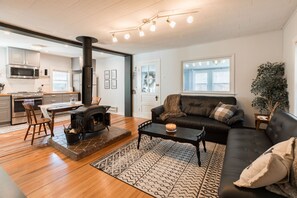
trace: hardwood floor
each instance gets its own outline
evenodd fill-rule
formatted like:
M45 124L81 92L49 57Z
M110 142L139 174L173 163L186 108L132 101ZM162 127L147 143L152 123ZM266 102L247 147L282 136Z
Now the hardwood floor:
M137 126L145 119L127 117L116 115L112 115L112 126L129 129L132 133L132 135L89 156L78 161L74 161L64 155L52 147L47 145L47 140L49 136L41 138L35 139L33 147L30 144L30 135L25 142L23 139L26 129L0 135L0 166L3 167L24 193L28 197L79 197L151 197L135 188L100 171L88 164L118 148L138 136L137 131ZM59 122L54 127L62 127L62 124L67 124L67 122Z

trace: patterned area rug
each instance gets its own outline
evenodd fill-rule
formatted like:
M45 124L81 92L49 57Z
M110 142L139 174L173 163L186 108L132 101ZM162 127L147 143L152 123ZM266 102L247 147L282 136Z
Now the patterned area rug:
M106 156L90 164L100 170L155 197L218 197L218 190L226 146L209 142L206 142L207 153L204 152L201 144L201 160L202 164L199 168L197 161L196 150L194 146L190 144L179 143L168 140L164 140L157 138L150 139L149 137L144 135L141 141L139 150L137 150L137 139L134 140Z

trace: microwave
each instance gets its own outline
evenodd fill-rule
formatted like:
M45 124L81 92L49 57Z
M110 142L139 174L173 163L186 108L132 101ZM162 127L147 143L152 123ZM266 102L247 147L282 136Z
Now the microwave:
M7 65L7 77L9 78L13 78L30 79L34 79L39 78L39 68L37 67L26 66L20 65Z

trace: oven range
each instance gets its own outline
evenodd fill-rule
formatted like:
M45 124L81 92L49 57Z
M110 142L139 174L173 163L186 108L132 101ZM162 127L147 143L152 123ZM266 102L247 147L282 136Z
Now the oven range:
M13 125L27 122L27 119L24 107L23 107L22 103L31 103L37 115L41 114L40 107L39 109L38 105L42 105L42 99L43 93L37 92L17 92L15 93L10 93L12 98L11 101L12 104L11 105L12 108L11 113L11 124Z

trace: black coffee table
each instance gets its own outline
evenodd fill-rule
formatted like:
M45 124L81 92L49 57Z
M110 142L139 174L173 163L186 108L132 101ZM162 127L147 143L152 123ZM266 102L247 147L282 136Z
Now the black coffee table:
M168 139L179 142L185 143L189 143L195 146L198 160L198 165L201 166L200 155L200 150L199 145L200 147L200 141L202 141L204 147L204 151L206 152L205 141L205 136L206 132L205 132L204 128L201 130L193 129L181 127L177 127L177 129L175 133L170 133L166 132L166 130L165 125L161 124L153 123L150 120L143 123L138 126L138 133L139 133L137 149L139 149L139 145L141 140L141 134L145 134L152 137L159 137L163 139Z

